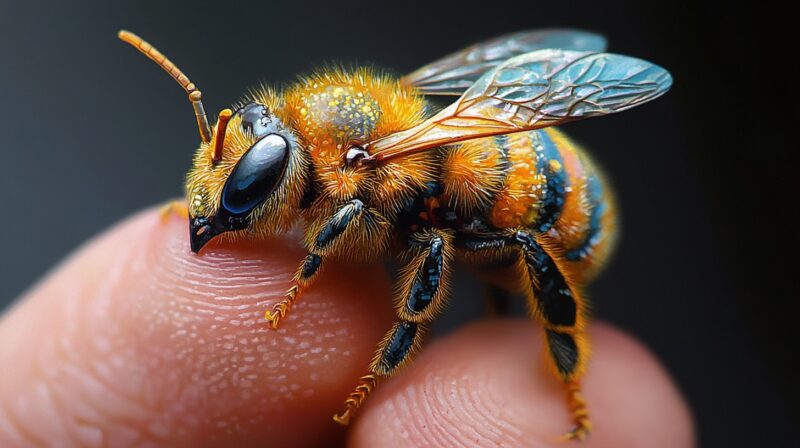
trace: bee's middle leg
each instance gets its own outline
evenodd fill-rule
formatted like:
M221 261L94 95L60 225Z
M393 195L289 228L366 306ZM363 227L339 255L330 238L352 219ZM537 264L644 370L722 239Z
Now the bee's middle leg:
M409 261L400 273L396 309L399 319L379 344L374 358L367 374L362 377L355 389L344 402L344 412L333 417L338 424L347 425L354 414L362 405L380 379L391 377L397 370L410 361L413 354L420 346L424 331L424 325L434 319L444 307L449 293L448 288L452 262L452 236L449 232L437 229L432 229L416 233L411 239L411 248L408 252Z

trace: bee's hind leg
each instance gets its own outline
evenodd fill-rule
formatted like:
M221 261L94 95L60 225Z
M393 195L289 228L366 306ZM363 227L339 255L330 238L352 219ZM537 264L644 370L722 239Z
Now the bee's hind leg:
M518 267L521 276L529 281L530 287L526 290L531 314L541 322L545 328L546 340L552 370L565 383L568 405L571 411L575 426L564 438L583 440L588 436L592 428L586 402L581 393L580 378L584 372L589 353L589 342L585 330L586 303L582 297L576 284L565 275L546 247L527 231L519 230L512 237L521 248L521 254Z
M437 229L419 231L411 237L411 247L406 254L409 260L400 273L396 310L399 319L379 344L368 373L360 379L359 383L345 401L343 412L332 417L338 424L347 425L354 414L362 405L380 379L392 376L399 368L410 362L412 355L419 347L423 338L424 329L423 325L433 320L443 309L449 293L448 288L452 262L452 236L449 232Z
M517 248L519 252L515 268L516 273L523 281L531 315L544 325L548 354L547 361L555 373L565 384L567 399L575 427L564 436L569 439L585 440L592 428L586 402L581 394L580 379L589 356L589 343L585 331L586 304L579 292L577 285L565 275L547 249L527 229L466 238L455 241L460 248L476 253Z
M188 206L184 200L172 200L167 202L160 206L158 213L160 218L162 222L166 222L169 218L173 216L177 216L181 218L188 219L189 217L189 213Z

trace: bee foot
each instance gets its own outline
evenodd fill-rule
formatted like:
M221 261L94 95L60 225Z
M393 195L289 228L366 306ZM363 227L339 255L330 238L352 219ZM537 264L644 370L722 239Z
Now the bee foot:
M268 310L265 313L265 318L271 325L272 329L277 329L280 321L285 318L292 306L299 292L299 286L295 284L287 291L284 299L272 307L272 311Z
M337 414L333 416L333 421L342 426L348 426L350 422L351 412L351 408L348 407L347 409L340 414Z
M376 375L370 373L361 377L358 384L353 392L349 394L344 403L345 409L341 414L335 415L333 416L333 420L337 423L344 426L349 425L350 419L362 405L368 396L377 385L378 379Z
M267 310L265 313L265 319L269 322L272 329L278 329L279 324L281 320L284 315L284 311L280 310L276 309L271 310L273 311Z
M590 434L591 426L587 419L586 424L580 424L568 432L563 436L563 439L570 440L585 441Z
M567 385L568 404L571 411L575 427L563 436L567 440L576 440L583 441L588 437L592 429L592 425L590 420L585 398L582 395L580 385L578 381L569 381Z

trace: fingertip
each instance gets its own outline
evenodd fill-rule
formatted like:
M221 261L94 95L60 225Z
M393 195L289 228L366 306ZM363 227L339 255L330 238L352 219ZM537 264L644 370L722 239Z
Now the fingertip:
M0 350L1 363L14 359L17 374L0 389L0 403L28 401L28 411L11 410L24 433L41 433L58 440L75 440L79 433L67 428L95 426L109 439L126 438L163 445L230 444L306 444L344 435L329 419L365 366L391 318L388 279L380 267L356 268L326 262L318 282L302 296L278 330L270 329L263 312L281 299L305 253L291 237L259 243L213 243L199 256L189 252L187 224L182 218L163 219L152 209L121 224L84 247L24 299L0 329L16 336ZM34 383L61 397L56 403L42 401L34 397ZM41 420L40 415L56 412L68 422L60 427Z
M620 329L601 323L592 331L597 347L592 367L596 372L595 376L586 376L587 399L593 400L599 414L596 425L605 425L594 431L597 446L612 446L616 443L624 443L628 446L681 447L695 446L693 417L689 406L675 382L655 355L639 341Z
M564 446L561 437L571 426L562 385L542 365L540 331L532 323L523 321L495 321L474 324L432 344L411 367L378 389L361 414L349 441L352 447L417 446ZM693 445L693 426L688 408L671 380L655 358L638 342L606 325L594 323L591 332L595 350L583 383L594 427L586 446L609 446L687 447Z

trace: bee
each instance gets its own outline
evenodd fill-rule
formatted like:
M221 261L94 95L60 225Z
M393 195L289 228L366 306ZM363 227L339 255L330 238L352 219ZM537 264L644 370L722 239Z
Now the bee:
M444 310L455 263L470 267L497 290L524 295L531 317L543 324L550 369L563 381L574 425L567 438L584 439L592 428L580 384L591 349L587 335L588 305L582 290L608 258L616 233L615 201L603 176L588 154L553 126L581 119L624 111L659 97L669 89L673 81L666 69L639 59L605 52L604 37L579 30L553 29L510 34L468 47L399 78L369 68L320 70L281 90L259 87L232 108L221 111L212 130L202 104L202 93L177 67L147 42L124 30L118 36L161 66L186 90L195 113L201 140L187 177L184 210L189 219L191 251L198 253L212 239L262 238L286 231L300 221L306 253L284 297L264 314L271 328L292 324L285 319L302 294L320 275L329 259L363 264L393 256L402 263L394 296L397 320L378 344L375 356L333 420L346 426L380 380L389 378L410 362L422 343L426 326ZM426 98L431 95L459 97L452 104L437 111Z

